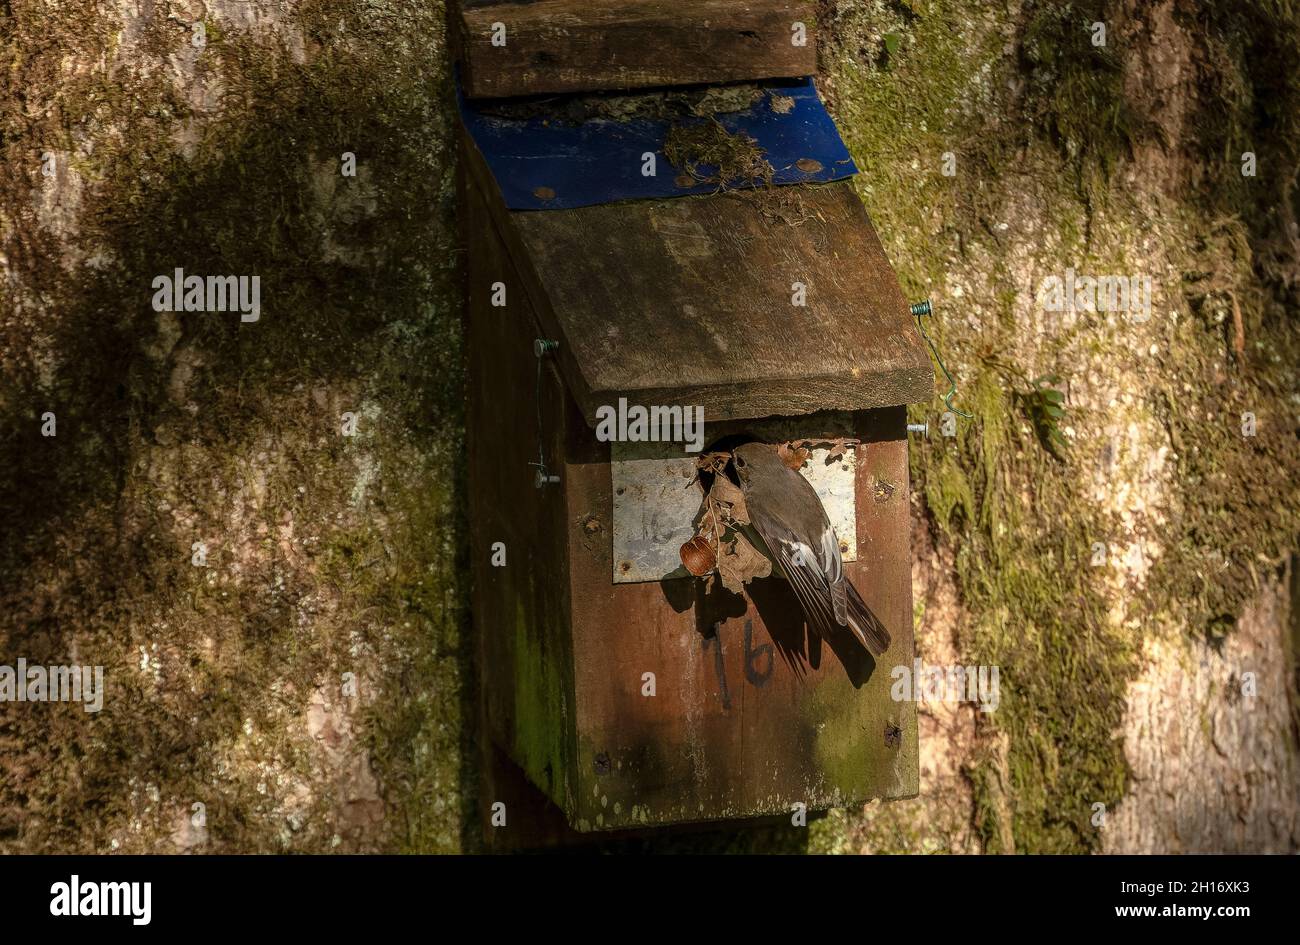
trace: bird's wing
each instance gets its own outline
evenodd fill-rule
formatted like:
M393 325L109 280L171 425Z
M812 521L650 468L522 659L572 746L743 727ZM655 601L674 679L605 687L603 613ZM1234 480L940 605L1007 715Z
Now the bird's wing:
M845 625L836 617L833 593L826 574L821 567L818 553L787 526L758 507L750 506L749 511L751 522L786 575L810 624L821 636L829 638L837 628Z
M832 527L826 522L816 549L817 559L829 588L836 623L841 626L847 624L847 602L846 581L844 577L842 558L837 538Z
M799 472L790 472L781 481L766 483L762 491L764 501L750 502L751 516L755 513L764 518L766 530L787 548L787 553L796 568L801 561L807 565L807 585L826 597L832 625L842 627L848 624L848 603L842 558L838 541L820 499L812 485ZM791 505L780 493L786 489L804 493L802 498L820 512L819 533L804 535L809 529L807 521L798 527L785 510Z
M757 510L750 509L752 524L786 575L809 623L819 635L828 640L835 631L846 626L863 646L877 659L891 646L891 636L882 623L865 603L852 583L840 575L840 591L845 601L845 622L837 622L833 603L834 589L823 572L812 563L816 560L812 550L783 526Z

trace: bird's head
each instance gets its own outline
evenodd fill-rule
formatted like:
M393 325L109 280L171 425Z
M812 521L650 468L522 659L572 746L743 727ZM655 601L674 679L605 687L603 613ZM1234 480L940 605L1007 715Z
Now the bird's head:
M759 443L750 443L737 447L733 452L733 464L742 485L749 483L756 469L761 469L773 463L780 463L775 451L772 447Z

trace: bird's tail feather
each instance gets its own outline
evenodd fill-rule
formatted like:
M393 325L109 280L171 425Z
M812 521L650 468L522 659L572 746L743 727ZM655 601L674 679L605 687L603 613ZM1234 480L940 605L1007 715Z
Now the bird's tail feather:
M880 657L890 646L891 636L884 626L862 599L851 581L845 582L848 597L847 618L849 628L874 657Z

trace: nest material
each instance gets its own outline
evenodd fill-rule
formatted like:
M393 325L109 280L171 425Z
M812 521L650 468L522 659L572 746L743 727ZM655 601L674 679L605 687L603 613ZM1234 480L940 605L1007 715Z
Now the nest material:
M766 152L748 135L729 132L715 117L705 121L672 125L668 132L664 144L664 155L673 166L681 170L692 182L715 184L720 191L736 185L771 187L775 171L765 156Z
M727 590L740 594L744 585L755 578L768 577L772 572L772 562L757 549L744 530L750 524L743 493L724 472L731 458L729 453L712 453L701 456L697 463L701 472L713 475L712 481L695 519L696 536L681 547L682 562L691 573L709 582L719 579Z

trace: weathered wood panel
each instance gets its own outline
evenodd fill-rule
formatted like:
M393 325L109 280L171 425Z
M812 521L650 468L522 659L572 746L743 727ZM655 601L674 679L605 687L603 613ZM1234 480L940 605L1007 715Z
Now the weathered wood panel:
M658 201L638 201L551 212L513 212L508 215L551 319L560 326L578 372L567 378L590 423L597 408L626 395L632 403L703 405L707 420L801 415L825 409L854 410L926 401L933 395L933 372L896 277L862 205L848 181ZM792 304L797 284L806 287L806 306Z
M572 804L571 775L575 727L568 577L563 499L557 488L536 490L532 463L537 460L538 403L533 342L538 333L534 316L510 260L504 255L479 191L471 184L466 195L469 300L466 325L468 356L467 455L470 504L474 615L485 730L549 798L564 808ZM540 403L547 459L558 464L561 457L568 397L553 365L544 368ZM507 305L491 306L492 284L505 283ZM492 566L494 542L505 544L505 567Z
M859 561L846 564L846 572L893 637L890 650L876 663L847 636L829 645L810 635L786 581L774 578L750 583L746 597L721 592L705 597L697 580L675 579L656 584L611 585L611 488L606 447L576 448L566 469L572 590L577 730L576 806L568 815L578 829L610 829L789 812L798 802L813 810L880 797L912 797L918 789L915 705L890 701L890 669L913 658L905 416L899 409L858 415L863 443L857 450ZM739 424L710 428L709 438L744 429ZM656 695L644 696L645 673L654 673ZM875 480L892 482L893 491L878 499ZM809 418L809 435L817 435L818 418Z
M812 0L495 0L462 0L459 21L459 42L465 88L470 97L498 97L725 82L813 74L817 69Z

